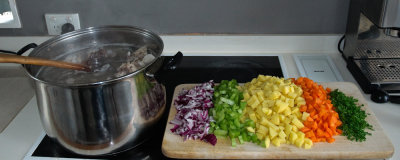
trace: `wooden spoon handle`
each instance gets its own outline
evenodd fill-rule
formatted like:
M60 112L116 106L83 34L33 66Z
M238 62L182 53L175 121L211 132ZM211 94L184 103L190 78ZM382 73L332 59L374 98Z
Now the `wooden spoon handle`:
M49 66L61 68L69 69L86 71L90 71L90 70L87 66L79 64L72 63L60 61L50 60L33 57L22 56L14 55L0 54L0 63L12 63L27 64L45 66Z

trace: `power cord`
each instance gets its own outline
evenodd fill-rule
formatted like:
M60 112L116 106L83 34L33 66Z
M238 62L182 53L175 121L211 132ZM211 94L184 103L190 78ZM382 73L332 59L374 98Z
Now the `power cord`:
M345 39L345 35L343 35L339 41L338 44L337 48L338 46L338 50L343 56L344 52L343 54L343 48L342 50L341 45L344 39Z
M5 53L20 55L21 55L27 51L28 50L34 48L36 48L38 45L34 43L31 43L27 45L22 48L18 51L17 52L6 50L0 50L0 52Z
M5 53L14 54L18 54L16 52L5 50L0 50L0 52Z

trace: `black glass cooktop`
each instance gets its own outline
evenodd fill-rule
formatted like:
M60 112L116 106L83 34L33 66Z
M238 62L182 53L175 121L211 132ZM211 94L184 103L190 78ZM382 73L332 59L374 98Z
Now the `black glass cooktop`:
M161 153L161 146L163 135L167 121L168 113L172 99L173 91L177 85L187 83L201 83L213 80L218 83L222 80L227 80L236 79L239 83L247 82L261 74L274 76L283 77L283 73L281 67L278 56L183 56L181 62L175 70L160 69L157 73L157 79L166 86L167 100L167 106L166 111L161 119L155 128L155 130L147 141L135 148L119 153L112 155L88 157L75 154L68 151L55 141L46 136L42 140L32 154L27 156L38 158L41 157L52 158L103 159L168 159ZM163 61L164 64L169 61L172 57L166 56Z

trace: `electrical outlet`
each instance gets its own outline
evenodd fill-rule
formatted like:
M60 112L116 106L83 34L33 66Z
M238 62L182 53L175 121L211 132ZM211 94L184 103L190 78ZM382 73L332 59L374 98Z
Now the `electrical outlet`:
M48 31L48 34L51 35L60 35L62 31L62 26L67 23L71 23L74 27L75 30L81 29L80 28L79 14L77 13L73 13L71 14L45 14L45 18Z
M294 55L294 58L299 71L301 77L307 77L317 82L328 82L343 81L343 79L336 67L336 66L328 55L318 55L313 54L309 55Z

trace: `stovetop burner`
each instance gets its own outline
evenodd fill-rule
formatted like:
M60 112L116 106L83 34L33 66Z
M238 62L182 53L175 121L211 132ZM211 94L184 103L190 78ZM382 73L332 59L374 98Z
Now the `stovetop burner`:
M283 62L279 62L281 57L275 56L184 56L178 68L172 71L160 70L157 74L160 80L166 87L167 99L167 105L166 110L169 111L170 106L174 89L177 85L187 83L202 83L211 80L218 82L222 80L228 80L235 79L241 83L251 81L251 79L257 77L259 74L283 77L287 71L281 69L284 68ZM70 152L47 136L40 137L38 144L34 146L25 158L26 159L39 159L42 157L47 159L52 158L83 159L159 159L168 159L161 153L161 146L163 135L167 121L168 116L168 112L165 112L159 123L155 126L155 130L151 138L135 148L116 154L104 156L84 156L75 154ZM164 62L166 62L172 57L165 57Z

